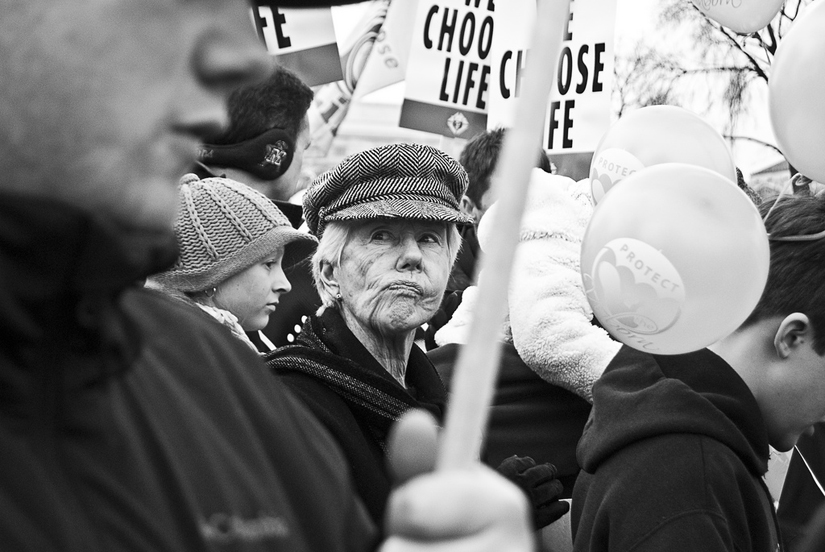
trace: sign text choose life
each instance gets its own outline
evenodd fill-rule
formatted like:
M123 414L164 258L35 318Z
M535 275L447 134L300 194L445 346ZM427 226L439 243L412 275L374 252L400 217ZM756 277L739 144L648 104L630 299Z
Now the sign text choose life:
M558 150L556 130L562 125L561 140L561 149L573 149L573 140L568 136L573 124L572 112L575 106L575 99L565 97L572 91L577 95L589 92L599 92L603 90L602 74L605 66L602 56L607 49L604 41L593 44L582 44L578 46L575 56L570 44L565 45L562 49L558 63L557 84L558 95L564 98L563 116L558 113L562 108L562 100L551 100L546 148L550 150ZM573 34L569 29L573 16L575 1L571 0L570 5L570 13L565 30L564 41L573 41Z
M451 52L455 44L461 56L466 56L472 51L482 61L488 58L492 44L494 21L492 14L477 18L473 11L466 11L459 19L459 10L433 4L428 11L425 20L423 41L425 48ZM474 90L475 108L486 109L486 102L483 97L488 88L491 69L490 65L473 61L467 62L460 58L454 68L450 57L446 57L439 97L441 101L467 106L470 99L470 95ZM495 9L494 0L486 0L486 10L492 13ZM466 7L473 3L477 9L483 0L465 0ZM440 11L440 26L437 20Z

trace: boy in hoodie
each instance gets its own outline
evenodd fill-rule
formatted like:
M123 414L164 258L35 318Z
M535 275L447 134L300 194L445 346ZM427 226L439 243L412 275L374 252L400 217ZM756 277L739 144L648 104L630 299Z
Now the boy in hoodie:
M774 552L782 548L773 501L763 480L769 457L769 445L782 452L792 448L800 436L825 417L825 280L821 277L825 259L825 201L819 197L782 197L761 207L771 242L770 276L758 306L738 330L707 348L693 353L669 356L651 355L623 346L594 386L592 412L576 454L583 469L574 488L572 514L575 551L734 551Z

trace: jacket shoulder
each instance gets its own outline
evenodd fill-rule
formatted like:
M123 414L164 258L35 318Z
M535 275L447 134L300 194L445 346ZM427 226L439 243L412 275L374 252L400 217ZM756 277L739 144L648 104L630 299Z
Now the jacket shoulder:
M750 542L753 533L760 531L753 527L753 521L763 515L759 495L762 491L757 477L750 473L736 453L719 441L703 435L684 433L657 435L634 443L616 452L591 473L582 472L575 486L573 498L573 525L580 538L590 542L611 542L610 549L623 550L695 550L689 544L701 538L702 550L727 550L730 543ZM770 518L761 517L764 525L773 523Z

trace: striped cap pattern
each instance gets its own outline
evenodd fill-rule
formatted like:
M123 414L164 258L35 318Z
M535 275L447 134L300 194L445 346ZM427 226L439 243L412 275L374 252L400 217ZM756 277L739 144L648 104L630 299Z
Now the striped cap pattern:
M309 245L301 252L294 252L299 256L310 253L316 241L313 237L293 229L285 215L267 197L246 185L224 178L208 178L200 181L194 173L181 178L179 189L179 210L174 226L179 248L179 261L168 271L154 276L153 280L178 291L193 292L210 289L230 277L263 260L279 249L293 243Z
M444 221L464 224L472 222L472 218L459 210L459 204L468 184L467 174L459 162L440 150L423 144L391 144L350 155L334 168L318 177L310 186L304 196L304 215L310 231L320 238L328 221L385 218L403 218Z

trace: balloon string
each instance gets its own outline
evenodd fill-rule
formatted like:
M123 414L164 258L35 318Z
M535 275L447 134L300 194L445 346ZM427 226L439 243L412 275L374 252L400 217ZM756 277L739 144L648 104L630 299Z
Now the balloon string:
M801 452L798 447L799 446L794 446L794 449L802 460L808 470L811 477L821 493L825 496L825 490L814 473L810 466L810 465Z
M767 48L765 41L761 39L761 36L759 41L766 55L766 63L769 67L772 66L772 58L770 53L768 49Z
M793 178L789 178L775 199L772 205L766 214L763 218L763 223L767 224L767 221L777 204L783 196L787 195L787 193L792 187Z

